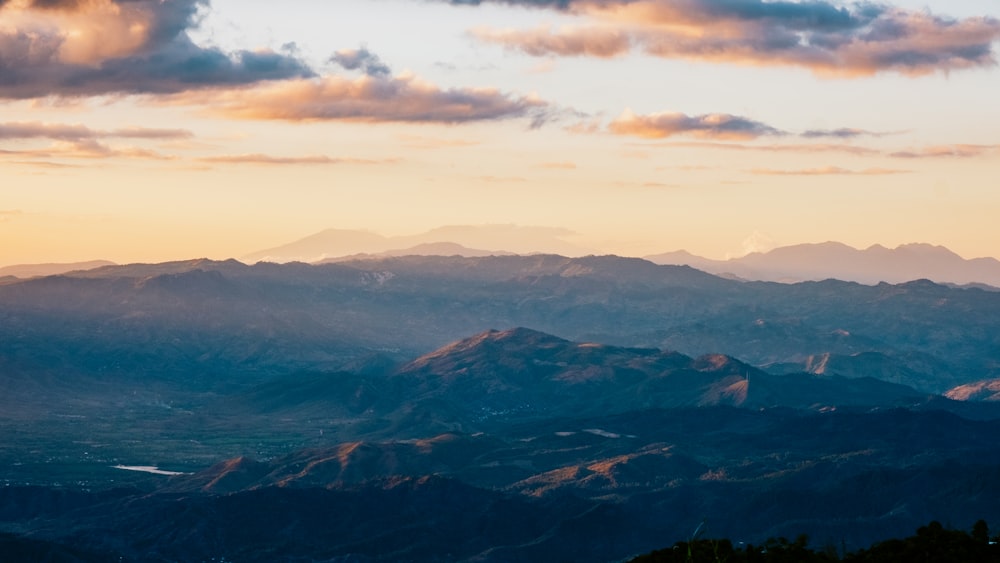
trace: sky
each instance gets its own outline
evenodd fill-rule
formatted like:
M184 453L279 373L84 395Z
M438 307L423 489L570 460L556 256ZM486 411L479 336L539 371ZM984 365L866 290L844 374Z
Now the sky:
M595 252L639 256L681 249L717 260L792 244L836 240L858 248L924 242L946 246L965 257L1000 256L1000 67L1000 4L993 0L842 2L831 0L406 0L0 0L0 265L106 259L125 262L238 257L331 228L367 230L388 236L411 235L446 225L509 225L559 227L571 243Z

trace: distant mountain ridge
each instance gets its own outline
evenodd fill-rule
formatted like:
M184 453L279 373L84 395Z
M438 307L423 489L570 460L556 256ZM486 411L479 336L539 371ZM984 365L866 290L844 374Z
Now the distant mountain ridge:
M516 254L510 252L475 249L451 242L434 242L430 243L422 243L408 248L394 249L376 253L365 253L339 257L327 258L314 262L314 264L325 264L355 260L374 259L393 257L416 256L458 256L468 258L478 258L492 256L511 256Z
M362 255L400 256L405 255L456 255L468 257L499 255L544 253L578 256L590 253L589 249L568 242L563 238L573 233L565 229L511 225L469 225L439 227L420 234L388 237L370 231L343 229L327 229L290 243L245 255L240 259L248 263L266 261L279 263L297 261L312 263Z
M709 259L681 250L645 256L646 260L661 265L686 265L711 274L742 280L790 283L834 279L872 285L884 282L893 284L926 279L939 283L1000 288L1000 261L993 258L966 259L944 247L923 243L904 244L892 249L877 244L864 249L857 249L842 243L830 242L797 244L726 260ZM476 226L446 226L415 235L389 237L368 231L341 229L328 229L293 242L246 255L240 259L251 264L259 261L325 263L371 258L411 256L445 256L484 257L494 255L554 254L566 256L583 256L593 251L564 240L573 233L559 229L510 225L480 225Z
M299 370L335 371L373 361L405 361L490 327L526 326L573 340L680 351L692 357L721 351L755 366L783 365L774 372L815 371L817 360L806 366L808 358L828 354L823 375L874 376L936 394L972 381L999 377L996 320L1000 314L1000 293L973 289L954 289L926 281L873 287L838 281L809 282L791 285L726 280L686 266L658 266L646 260L608 256L569 258L551 255L470 257L412 256L354 260L322 265L261 263L251 266L235 261L192 260L172 263L110 266L68 275L0 283L0 343L0 356L14 372L44 363L52 373L69 370L95 374L114 373L184 379L191 373L212 373L197 380L209 386L229 374L251 379Z
M1000 261L993 258L965 259L944 247L927 244L905 244L892 249L877 244L862 250L837 242L824 242L780 247L765 253L752 253L742 257L725 260L714 260L694 255L683 250L644 257L655 263L665 265L688 265L694 268L718 275L734 276L741 279L756 281L794 282L836 279L872 285L882 282L895 284L920 279L928 279L937 283L968 284L985 284L1000 288Z
M84 271L106 266L111 266L116 264L114 262L103 260L83 261L85 262L62 263L20 264L0 267L0 278L8 276L19 278L25 278L58 275L73 271Z

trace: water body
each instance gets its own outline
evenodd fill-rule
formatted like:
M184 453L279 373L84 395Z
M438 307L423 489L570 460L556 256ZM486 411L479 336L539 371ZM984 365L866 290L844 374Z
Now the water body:
M142 472L159 475L173 476L178 475L189 474L187 473L162 470L154 466L133 466L117 465L113 468L124 470Z

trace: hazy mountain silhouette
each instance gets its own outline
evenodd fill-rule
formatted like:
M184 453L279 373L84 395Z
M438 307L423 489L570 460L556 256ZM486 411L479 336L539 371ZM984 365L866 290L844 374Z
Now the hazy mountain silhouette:
M18 278L27 278L43 276L60 275L68 272L89 270L105 266L115 265L114 262L102 260L65 263L23 264L0 267L0 277L10 276Z
M440 255L483 256L488 255L548 253L574 256L587 254L588 250L563 240L572 232L556 228L509 225L472 225L468 226L445 226L415 235L387 237L368 231L329 229L287 244L249 254L241 259L251 264L260 261L283 262L297 261L312 262L358 255L405 255L407 250L416 255Z
M792 282L812 280L837 279L875 285L880 282L897 283L920 279L928 279L939 283L968 284L981 283L1000 288L1000 261L993 258L964 259L944 247L925 244L906 244L891 250L877 244L861 251L835 241L816 244L803 244L777 248L765 253L754 253L728 260L711 260L680 251L648 256L647 259L659 264L689 265L695 268L715 274L726 274L749 280Z
M513 253L502 251L494 251L469 248L456 243L448 242L436 242L419 244L410 248L397 249L371 254L359 254L323 259L313 263L318 264L333 263L370 258L375 259L379 258L411 256L458 256L470 258L493 256L515 255Z

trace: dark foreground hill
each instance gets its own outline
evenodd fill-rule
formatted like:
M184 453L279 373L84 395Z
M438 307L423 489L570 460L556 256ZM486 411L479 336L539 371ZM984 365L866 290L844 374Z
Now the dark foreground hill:
M734 545L729 539L695 539L679 542L669 548L658 550L631 560L630 563L715 563L721 561L736 563L777 563L793 561L797 563L821 563L839 561L877 563L921 561L960 561L966 563L991 563L1000 560L1000 536L990 537L988 524L981 520L973 525L971 533L945 527L935 520L917 529L915 534L905 538L896 538L877 543L869 548L847 553L833 545L814 547L808 545L808 537L801 536L792 541L785 538L776 538L757 546L744 544Z
M727 406L626 412L615 416L571 418L521 424L493 434L448 434L417 440L366 441L315 447L264 460L234 458L189 475L153 476L139 487L89 492L66 487L0 487L0 526L23 541L42 542L79 553L115 553L129 561L272 560L401 561L616 561L689 538L704 521L710 534L760 546L770 538L808 536L817 544L855 549L905 534L934 518L967 529L977 519L1000 523L1000 449L996 442L1000 421L972 421L938 411L843 409L821 413L783 409L748 410Z

